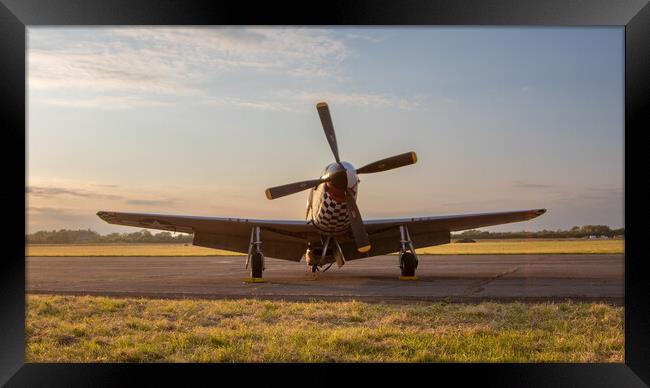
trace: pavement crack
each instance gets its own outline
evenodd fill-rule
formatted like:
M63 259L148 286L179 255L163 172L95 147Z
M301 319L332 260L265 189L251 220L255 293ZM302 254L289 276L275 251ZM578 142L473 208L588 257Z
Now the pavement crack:
M483 280L472 286L466 288L462 296L469 296L473 294L477 293L483 290L486 285L505 276L514 273L520 269L519 265L513 268L499 273L489 278Z

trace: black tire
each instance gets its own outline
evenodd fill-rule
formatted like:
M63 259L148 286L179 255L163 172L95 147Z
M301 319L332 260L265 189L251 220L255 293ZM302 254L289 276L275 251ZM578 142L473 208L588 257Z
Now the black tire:
M417 262L413 254L407 252L402 255L401 260L402 264L401 271L401 275L410 277L415 276L415 270L417 266Z
M262 254L260 253L253 253L251 260L251 277L254 278L262 278L263 266Z

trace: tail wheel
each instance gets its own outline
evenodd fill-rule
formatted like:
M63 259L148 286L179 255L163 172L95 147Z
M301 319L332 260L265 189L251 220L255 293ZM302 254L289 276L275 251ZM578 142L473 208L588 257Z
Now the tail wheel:
M262 254L258 252L257 253L253 253L251 259L251 277L254 278L262 278L263 267L263 263Z
M417 261L414 255L407 252L402 254L401 259L401 275L410 277L415 276L415 270L417 266Z

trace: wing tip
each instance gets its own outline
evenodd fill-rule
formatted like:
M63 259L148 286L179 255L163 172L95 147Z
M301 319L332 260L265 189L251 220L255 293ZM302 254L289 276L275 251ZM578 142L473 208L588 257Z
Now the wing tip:
M530 211L531 215L531 218L534 218L542 215L547 212L547 209L536 209Z
M114 223L111 221L114 221L116 217L115 214L116 213L105 211L98 211L96 214L99 218L106 222L110 223Z

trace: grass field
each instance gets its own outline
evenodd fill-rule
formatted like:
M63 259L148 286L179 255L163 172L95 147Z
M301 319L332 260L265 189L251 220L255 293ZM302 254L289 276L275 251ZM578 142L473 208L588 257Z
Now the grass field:
M206 256L241 255L240 253L194 246L190 244L186 245L182 244L68 244L35 244L26 246L26 256Z
M226 301L187 300L123 299L99 297L27 295L26 362L387 362L623 362L624 346L623 307L604 304L572 303L548 303L532 304L510 303L451 304L439 303L399 304L372 304L357 302L301 302L263 301L251 299Z
M624 240L580 240L558 239L540 240L542 239L531 239L527 240L479 240L475 243L453 243L415 250L421 254L567 254L624 253Z
M537 240L481 240L475 243L454 243L419 249L416 251L420 254L579 254L602 253L624 253L624 240ZM203 256L226 255L241 255L232 252L181 244L84 244L68 245L62 244L40 245L27 245L26 250L26 256Z

